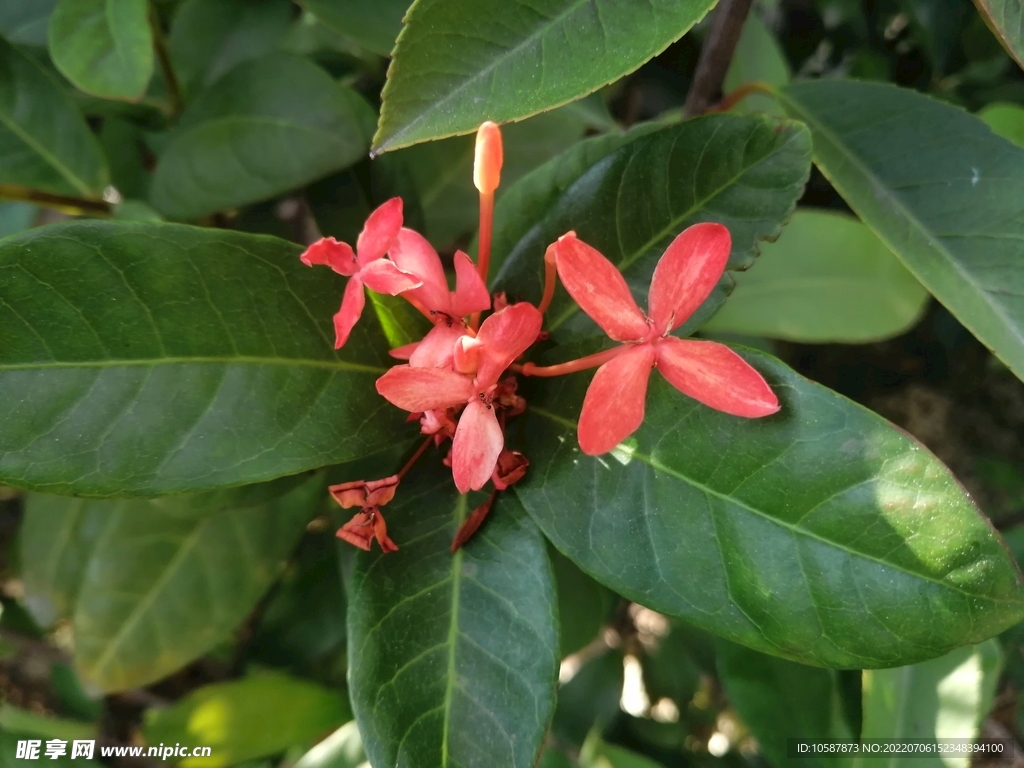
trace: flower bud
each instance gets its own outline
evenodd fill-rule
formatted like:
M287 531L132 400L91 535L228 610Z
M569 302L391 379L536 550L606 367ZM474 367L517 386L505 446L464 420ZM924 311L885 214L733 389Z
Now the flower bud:
M481 194L492 194L500 184L500 173L503 160L502 142L500 130L497 124L487 121L480 125L476 137L474 171L474 184Z

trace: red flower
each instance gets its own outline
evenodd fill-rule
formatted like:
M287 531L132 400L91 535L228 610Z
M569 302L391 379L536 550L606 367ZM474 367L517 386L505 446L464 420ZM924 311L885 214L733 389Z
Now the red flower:
M390 250L390 258L403 271L417 276L423 281L420 286L403 293L403 297L418 307L435 323L435 327L419 342L392 351L392 355L400 359L408 359L412 367L446 367L452 364L453 349L457 340L467 332L463 318L476 312L480 312L490 307L489 293L472 260L462 251L455 252L456 291L450 291L441 261L437 253L421 234L403 227Z
M398 547L388 536L385 522L379 508L392 500L399 483L399 475L393 475L387 478L371 481L356 481L330 486L328 490L334 499L344 508L361 507L361 511L336 532L338 537L369 552L373 538L377 540L384 553L397 551Z
M648 316L639 310L621 273L607 258L569 232L552 246L559 277L572 298L612 339L625 343L613 351L597 371L586 394L578 426L578 441L583 452L595 456L611 450L640 426L644 416L646 389L651 369L656 367L676 389L708 406L733 415L754 418L776 413L779 401L759 373L734 352L720 343L676 338L668 334L685 322L710 294L723 273L732 247L728 230L719 224L705 223L689 227L670 244L655 269L650 288Z
M416 413L464 405L453 440L452 457L453 477L460 492L480 489L492 475L504 444L503 430L495 413L496 398L501 396L499 381L501 375L537 338L543 320L539 311L529 303L517 303L493 314L484 321L476 337L462 336L455 346L454 368L395 366L376 381L377 391L390 402L405 410Z
M396 295L419 287L423 282L415 273L404 271L392 261L383 258L397 238L402 225L402 199L396 197L385 202L370 214L358 238L355 252L347 243L339 242L332 237L323 238L309 246L300 258L307 266L326 265L339 274L350 277L344 293L341 307L334 317L334 325L336 334L335 349L341 348L346 342L365 305L364 285L378 293Z

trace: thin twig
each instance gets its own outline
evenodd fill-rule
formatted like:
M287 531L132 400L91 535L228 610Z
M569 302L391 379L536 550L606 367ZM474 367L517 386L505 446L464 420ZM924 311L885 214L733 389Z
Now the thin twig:
M113 212L113 206L104 200L80 198L49 193L14 184L0 183L0 200L31 203L63 212L72 215L110 216Z
M714 12L707 35L703 44L683 112L688 118L701 115L719 98L725 77L740 37L743 26L752 4L752 0L720 0Z
M150 4L149 22L152 32L154 49L162 74L167 85L172 117L180 114L184 107L184 100L180 84L175 74L171 60L168 46L161 27L159 16L154 6Z

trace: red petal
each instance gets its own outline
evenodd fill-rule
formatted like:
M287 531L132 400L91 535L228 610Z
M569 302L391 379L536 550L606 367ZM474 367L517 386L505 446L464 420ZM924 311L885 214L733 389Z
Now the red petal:
M300 257L301 261L308 266L321 265L328 265L336 272L345 276L352 276L359 268L355 254L352 249L347 243L339 242L332 237L322 238L310 245Z
M387 400L398 407L411 412L420 412L432 409L441 409L467 402L476 393L470 378L443 368L414 368L408 365L400 365L391 368L376 381L376 390Z
M657 366L665 378L678 390L712 408L734 415L752 418L767 416L780 410L777 398L761 375L737 354L722 344L706 341L686 340L668 337L656 346Z
M363 266L384 256L392 246L402 226L403 218L403 206L401 198L396 197L387 201L374 210L367 219L357 241L356 248L359 266Z
M341 308L333 317L336 336L335 349L341 348L347 341L352 329L360 317L365 305L365 296L362 283L357 275L349 279L344 292Z
M417 347L409 359L410 366L417 368L451 368L453 361L454 349L457 342L465 332L465 328L461 324L449 326L445 323L440 323L430 330Z
M510 306L489 316L480 327L477 339L482 344L477 379L479 386L484 389L496 383L506 368L535 342L540 331L543 318L537 308L525 301Z
M461 493L466 493L470 490L478 490L486 484L494 470L504 442L504 437L493 408L478 398L474 398L466 407L460 417L453 442L452 457L452 467L455 484Z
M359 480L350 482L328 486L328 492L342 508L364 507L367 502L367 485L365 481Z
M393 475L386 478L370 481L365 484L367 495L366 504L377 507L387 505L394 497L400 480L397 475Z
M373 527L374 535L380 546L383 553L389 553L399 550L396 544L388 537L387 532L386 524L382 514L378 510L374 516Z
M578 438L581 449L588 455L600 455L613 449L640 426L644 418L646 389L655 357L654 351L649 344L641 344L625 352L598 368L585 396L578 427Z
M481 312L490 308L490 296L485 284L472 260L463 251L456 251L454 258L454 264L456 275L456 290L451 301L451 307L452 315L456 317L464 317L475 312Z
M620 341L634 341L644 338L649 330L646 319L637 306L623 276L613 264L595 249L576 238L575 234L570 232L560 238L553 246L558 274L564 286L575 301L612 339Z
M373 537L372 522L372 515L362 510L336 532L336 536L357 547L366 551L370 550L371 542Z
M381 258L371 262L362 268L359 273L360 278L366 286L375 292L394 296L416 288L422 285L422 281L414 275L401 270L397 265L386 259Z
M649 314L658 335L662 335L684 323L710 294L724 272L731 250L731 238L727 227L713 223L701 223L689 227L674 239L661 258L654 272L649 295Z
M389 354L392 358L400 360L409 360L411 356L419 345L421 342L414 342L390 350Z
M450 314L450 305L451 299L446 276L438 254L422 235L410 229L402 228L389 251L390 259L403 271L416 276L424 283L421 287L410 291L410 295L430 310Z

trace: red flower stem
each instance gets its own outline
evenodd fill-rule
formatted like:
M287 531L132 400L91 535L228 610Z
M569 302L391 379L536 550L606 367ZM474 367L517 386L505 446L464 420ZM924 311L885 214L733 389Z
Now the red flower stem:
M478 253L477 266L478 272L485 285L488 283L489 266L493 226L494 200L494 192L480 192L479 221ZM469 325L471 330L476 331L479 326L480 312L472 313Z
M552 249L550 245L545 254L544 260L545 264L545 279L544 290L542 298L538 308L541 314L545 313L553 298L555 290L557 277L556 263Z
M433 441L433 436L429 436L416 451L403 467L397 474L399 481L411 469L414 464L423 454Z
M418 301L407 293L403 293L402 297L406 299L412 306L423 314L426 318L432 322L435 320L435 316Z
M629 345L621 345L611 349L564 363L545 367L539 367L529 362L522 365L514 365L510 366L512 370L527 376L554 377L568 374L600 366L618 356L628 349Z
M762 82L749 82L737 88L728 94L717 104L707 109L705 114L709 114L728 111L748 96L757 93L775 97L774 91L769 84Z

